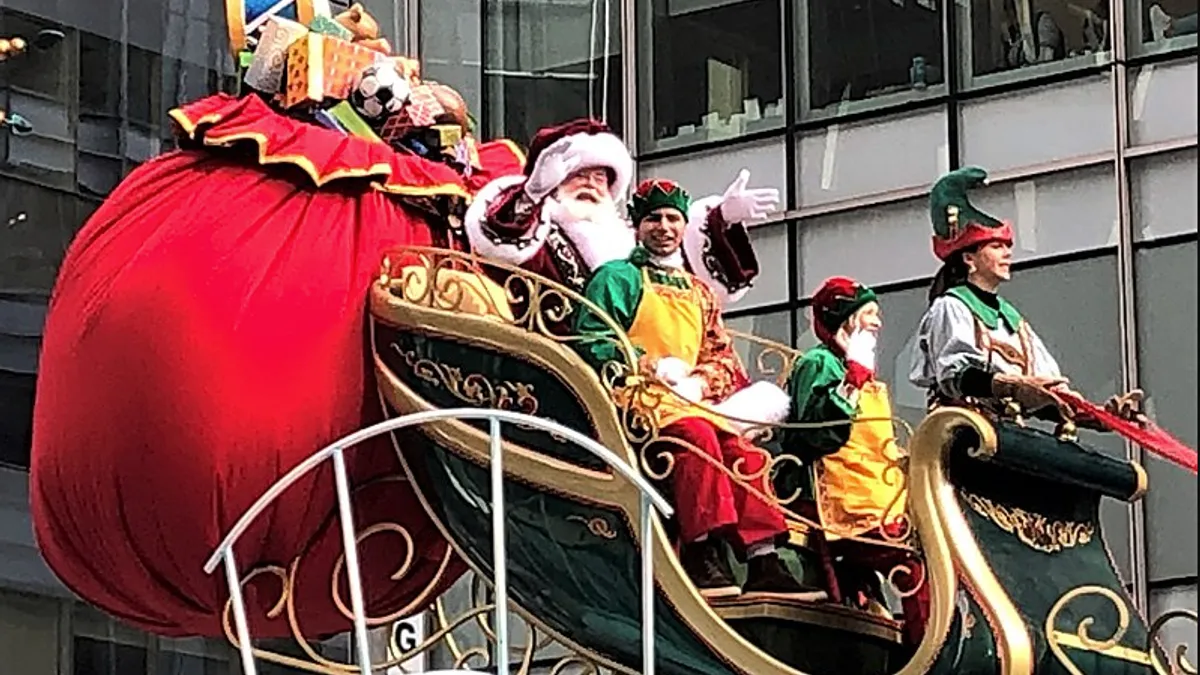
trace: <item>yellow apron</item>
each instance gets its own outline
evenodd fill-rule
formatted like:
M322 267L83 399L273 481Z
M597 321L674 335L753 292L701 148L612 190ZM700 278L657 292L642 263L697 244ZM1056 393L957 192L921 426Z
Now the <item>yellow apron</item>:
M690 367L695 368L703 344L705 325L702 294L693 282L687 289L652 283L648 270L642 268L643 291L635 318L627 333L631 343L643 350L648 357L655 360L670 356L681 359ZM708 419L725 431L735 433L723 417L690 404L667 388L658 384L650 384L635 404L643 407L654 406L649 411L660 430L683 418L696 417ZM618 391L615 396L619 405L628 405L629 391Z
M814 482L817 505L821 523L830 539L862 535L894 522L904 514L907 498L906 477L898 465L901 454L896 442L886 384L875 381L866 384L860 392L858 417L865 421L853 422L849 441L837 452L814 463Z

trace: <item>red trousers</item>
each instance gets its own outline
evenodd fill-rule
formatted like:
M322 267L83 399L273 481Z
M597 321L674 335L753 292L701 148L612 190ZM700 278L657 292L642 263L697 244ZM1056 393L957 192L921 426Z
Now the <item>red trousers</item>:
M772 539L787 532L787 526L781 510L734 481L732 477L691 450L669 442L661 442L657 449L673 452L675 462L672 477L676 515L682 541L692 542L716 530L729 530L743 547ZM688 443L726 467L736 475L753 475L763 469L767 456L743 438L720 430L704 418L685 418L665 427L661 435ZM763 476L752 483L756 490L769 495L767 477Z

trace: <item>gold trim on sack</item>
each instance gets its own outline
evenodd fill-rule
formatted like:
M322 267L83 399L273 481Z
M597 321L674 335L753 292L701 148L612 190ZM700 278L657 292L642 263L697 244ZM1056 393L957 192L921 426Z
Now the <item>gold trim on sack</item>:
M964 501L979 515L985 518L1004 531L1015 536L1024 544L1030 548L1044 553L1051 554L1091 543L1095 534L1095 527L1091 523L1051 520L1042 515L1030 512L1019 508L1004 506L986 498L965 492L961 492Z

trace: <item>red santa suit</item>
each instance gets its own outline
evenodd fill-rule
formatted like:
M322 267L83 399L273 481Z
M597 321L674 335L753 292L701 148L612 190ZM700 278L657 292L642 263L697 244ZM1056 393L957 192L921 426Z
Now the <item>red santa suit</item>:
M614 217L583 220L572 217L560 202L555 190L575 171L590 168L606 168L610 174L609 195L615 203L624 199L633 174L633 161L623 142L603 123L589 119L580 119L538 131L531 143L524 176L508 176L495 180L481 189L463 221L473 251L490 260L515 265L582 293L595 270L605 263L628 258L635 246L634 231L614 212ZM738 300L746 293L759 273L758 262L743 221L761 218L774 211L779 202L777 190L746 190L748 172L744 171L725 194L698 200L690 207L683 250L686 269L710 287L723 306ZM724 208L736 190L738 209Z

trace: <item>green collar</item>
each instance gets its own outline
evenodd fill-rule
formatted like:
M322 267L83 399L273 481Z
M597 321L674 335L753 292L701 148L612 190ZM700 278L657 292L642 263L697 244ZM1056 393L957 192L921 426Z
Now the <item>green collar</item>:
M645 269L651 282L655 284L686 290L691 289L690 276L681 270L676 270L660 267L654 264L651 253L642 246L637 246L630 256L629 262L639 268Z
M997 330L1002 320L1010 332L1016 333L1024 320L1015 307L1002 297L997 296L999 308L994 308L985 303L969 286L963 285L951 289L946 293L958 299L968 306L974 316L990 330Z

